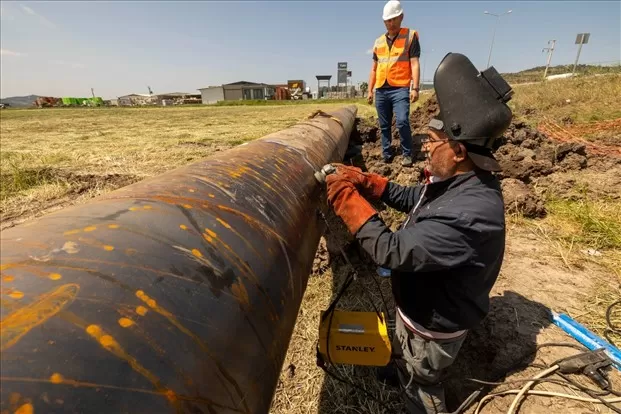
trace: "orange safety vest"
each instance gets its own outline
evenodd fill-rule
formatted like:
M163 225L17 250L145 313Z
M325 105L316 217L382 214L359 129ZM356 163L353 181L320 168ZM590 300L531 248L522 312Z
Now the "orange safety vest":
M411 80L411 68L409 52L414 36L418 37L417 31L402 27L389 50L385 34L381 36L375 41L374 52L378 59L377 63L375 88L380 88L387 80L389 85L397 87L409 87Z

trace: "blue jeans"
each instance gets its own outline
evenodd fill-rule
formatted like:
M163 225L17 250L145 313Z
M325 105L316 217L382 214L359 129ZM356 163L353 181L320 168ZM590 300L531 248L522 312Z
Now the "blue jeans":
M375 99L381 132L382 142L382 151L384 159L392 158L393 154L391 148L392 135L391 125L394 111L396 118L396 126L399 132L403 156L412 157L412 137L409 117L410 105L409 88L405 88L392 88L384 89L380 88L376 89Z

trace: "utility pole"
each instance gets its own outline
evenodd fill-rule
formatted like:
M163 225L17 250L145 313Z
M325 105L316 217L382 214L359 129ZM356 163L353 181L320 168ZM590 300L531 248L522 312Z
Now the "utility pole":
M546 78L547 72L549 68L551 62L552 56L554 49L556 40L549 40L548 43L549 47L545 48L542 49L542 53L543 52L547 51L548 53L546 67L544 72L543 79L544 81Z
M490 64L493 46L494 46L495 36L498 24L500 17L504 15L511 14L513 10L509 10L501 14L497 14L491 13L487 11L484 11L484 14L489 15L496 17L496 22L494 26L494 29L488 58L487 65L488 69L490 66Z
M579 46L576 59L573 68L572 73L572 77L575 73L575 71L577 66L581 51L582 47L582 45L588 43L589 37L590 37L590 33L579 33L576 38L575 43L575 44L579 44Z
M94 89L95 88L91 88L91 93L93 98L95 98Z

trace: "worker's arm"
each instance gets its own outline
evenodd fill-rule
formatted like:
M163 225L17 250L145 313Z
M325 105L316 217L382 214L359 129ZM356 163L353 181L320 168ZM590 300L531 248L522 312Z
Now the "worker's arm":
M375 87L376 75L377 65L377 61L374 54L374 59L372 65L371 71L369 76L368 87L368 99L370 105L373 101L373 92Z
M386 204L392 208L405 213L409 213L417 202L421 194L422 185L412 186L404 186L391 182L389 182L380 199Z
M419 60L421 51L418 33L414 35L409 51L411 71L411 80L410 101L413 103L417 101L419 97L420 79L420 64Z
M404 272L423 272L458 267L472 262L476 257L476 249L470 244L479 237L474 237L475 230L470 226L458 215L440 215L417 222L414 226L393 232L376 216L369 219L359 230L356 234L356 238L362 247L379 266Z
M412 89L419 89L420 87L420 66L419 59L420 58L416 57L410 59L411 70L412 74L412 78L411 85Z

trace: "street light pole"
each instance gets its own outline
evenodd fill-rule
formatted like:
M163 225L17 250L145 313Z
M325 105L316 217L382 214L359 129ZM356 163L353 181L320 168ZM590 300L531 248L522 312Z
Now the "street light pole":
M496 17L496 22L494 26L494 29L488 58L487 67L491 66L490 65L491 57L495 39L495 36L500 16L506 15L512 13L512 9L507 11L501 14L497 14L491 13L487 11L484 11L484 14L489 15Z

